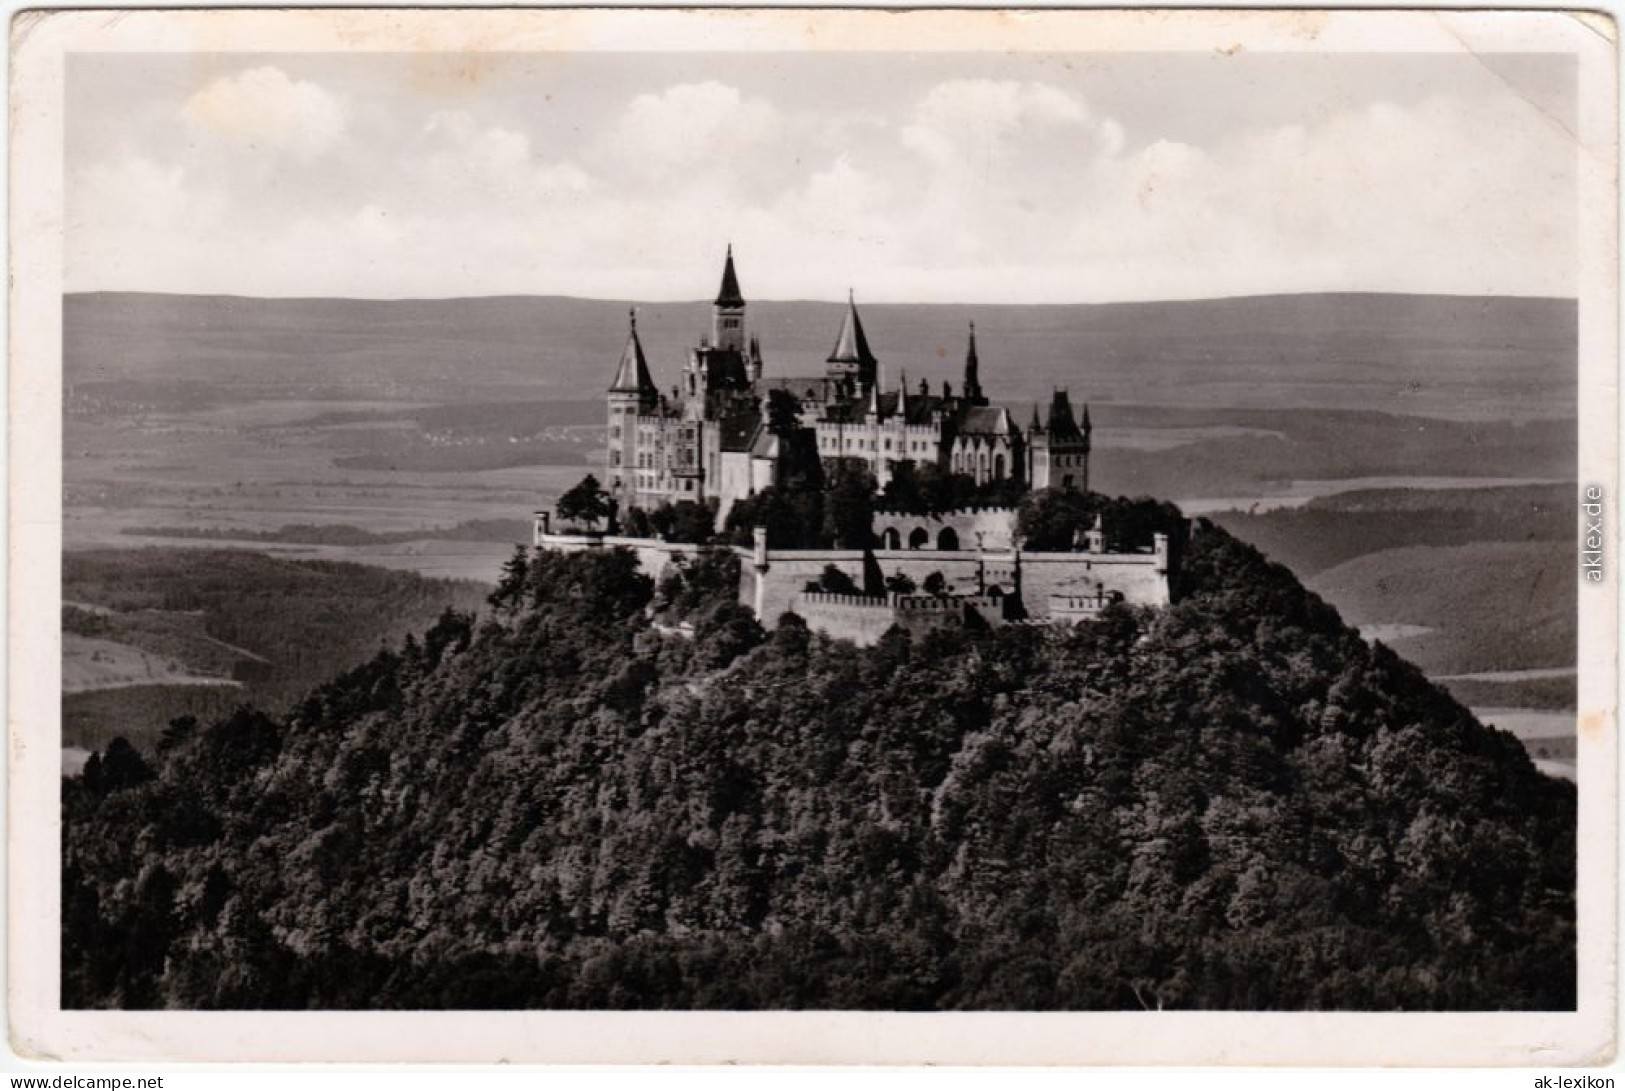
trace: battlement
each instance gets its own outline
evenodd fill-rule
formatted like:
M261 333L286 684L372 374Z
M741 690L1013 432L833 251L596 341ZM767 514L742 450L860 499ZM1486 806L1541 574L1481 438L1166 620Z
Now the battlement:
M878 610L890 610L892 603L892 597L888 595L847 594L828 592L802 591L799 596L800 601L807 606L872 608Z
M921 513L876 509L872 517L877 521L884 519L898 520L917 519L944 521L957 517L999 515L1014 518L1016 514L1016 509L1008 506L993 506L972 505L939 512Z

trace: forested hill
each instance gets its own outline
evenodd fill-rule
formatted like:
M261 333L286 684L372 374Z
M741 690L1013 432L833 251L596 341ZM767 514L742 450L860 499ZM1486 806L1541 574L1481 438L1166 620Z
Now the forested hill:
M1110 1009L1170 1008L1565 1009L1575 1004L1573 786L1540 776L1513 738L1486 728L1389 650L1366 645L1286 571L1206 525L1190 544L1181 602L1161 613L1114 608L1087 625L889 637L868 651L812 635L792 618L765 632L732 601L732 557L719 555L653 587L623 554L535 557L506 581L487 620L449 616L425 636L323 686L281 721L244 712L206 728L177 723L151 762L116 744L64 788L64 1006L199 1007ZM656 621L692 619L692 641Z

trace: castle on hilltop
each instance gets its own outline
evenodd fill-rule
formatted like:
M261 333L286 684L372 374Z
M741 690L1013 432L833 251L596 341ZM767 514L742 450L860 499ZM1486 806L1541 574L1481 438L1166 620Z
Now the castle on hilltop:
M795 474L811 466L829 473L857 463L881 490L910 463L989 487L1004 501L935 511L910 503L869 512L867 533L809 548L770 542L766 525L750 524L749 543L672 539L644 524L642 534L619 530L612 514L608 531L552 526L552 512L535 512L534 546L571 552L609 548L632 550L643 572L657 578L708 549L729 548L739 560L738 600L767 625L788 612L827 634L870 645L894 628L917 633L947 626L1077 622L1116 604L1157 607L1171 603L1187 524L1177 519L1143 538L1108 546L1108 529L1098 508L1091 527L1076 526L1068 541L1024 542L1011 494L1040 490L1088 492L1092 427L1087 406L1076 416L1067 393L1055 392L1044 420L1036 408L1025 428L983 394L975 329L971 326L960 390L910 389L904 376L888 390L851 296L823 375L769 378L758 337L747 334L746 309L730 246L712 313L712 333L689 351L680 383L665 395L655 386L636 327L635 314L609 393L605 481L614 508L624 513L689 502L715 509L715 528L724 527L730 508L769 488L804 489Z
M719 525L733 504L781 481L797 447L809 444L827 470L842 462L861 462L880 488L890 481L899 463L910 462L973 478L977 484L1012 480L1032 489L1055 487L1088 490L1092 425L1086 405L1079 419L1066 392L1055 391L1044 420L1036 407L1024 429L1005 408L991 405L983 392L974 323L970 326L963 378L958 394L947 382L934 394L923 379L913 391L902 373L888 389L851 295L823 374L800 377L766 376L759 337L747 333L746 310L730 245L712 312L711 333L688 351L680 383L665 394L655 384L637 331L635 314L607 397L608 425L605 484L619 506L649 509L664 503L716 501ZM774 395L789 409L774 416Z

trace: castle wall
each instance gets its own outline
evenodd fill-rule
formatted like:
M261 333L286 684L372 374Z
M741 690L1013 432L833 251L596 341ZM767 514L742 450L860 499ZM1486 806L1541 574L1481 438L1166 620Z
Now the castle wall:
M1120 594L1126 603L1162 607L1170 602L1169 583L1163 560L1153 553L1120 554L1058 553L980 553L970 551L876 550L873 555L884 576L905 573L919 589L933 572L941 572L955 595L974 595L982 587L998 587L1007 592L1015 587L1019 567L1022 601L1030 618L1041 619L1050 617L1050 596L1091 596L1100 592ZM766 572L758 572L752 550L739 549L742 562L740 601L756 610L764 625L772 626L783 612L796 611L796 600L809 582L817 582L827 565L834 565L862 586L863 555L861 551L768 551Z
M929 515L878 511L874 513L872 525L874 533L885 544L889 531L896 531L897 547L906 549L916 530L925 530L928 542L925 550L937 550L944 529L951 529L959 547L965 550L974 550L979 542L985 551L1008 551L1012 548L1016 516L1015 509L1002 507L974 507Z
M938 629L963 625L968 611L978 613L989 625L1003 622L1003 603L994 597L942 598L920 595L872 596L803 592L794 597L792 610L806 621L809 629L864 646L874 645L894 625L915 636Z
M891 603L884 597L855 596L802 592L792 597L791 609L806 621L809 629L839 639L847 639L860 646L873 645L896 622Z
M1050 595L1079 596L1091 594L1097 585L1107 593L1118 592L1130 605L1165 606L1171 601L1166 571L1159 571L1159 558L1153 554L1024 553L1021 557L1022 594L1029 616L1040 619L1050 616Z
M533 536L533 544L538 547L567 552L575 552L622 547L631 549L637 557L640 570L657 581L676 557L697 554L707 547L689 543L667 542L655 539L602 535L580 535L552 533L538 529Z
M741 556L740 602L753 608L764 625L772 627L783 612L794 611L795 600L809 582L817 582L826 566L833 565L846 574L861 588L863 580L863 555L861 551L844 550L774 551L769 554L769 570L763 574L756 572L752 550L738 549Z

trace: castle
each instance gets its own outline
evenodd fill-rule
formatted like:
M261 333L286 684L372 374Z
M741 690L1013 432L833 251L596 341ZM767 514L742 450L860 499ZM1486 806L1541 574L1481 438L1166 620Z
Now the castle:
M968 477L980 485L1009 481L1028 489L1088 489L1092 426L1086 406L1078 419L1065 392L1055 392L1046 417L1022 427L983 395L974 325L970 329L961 391L910 390L904 377L886 391L852 296L822 376L767 377L759 340L746 332L745 309L730 246L712 313L711 335L689 351L680 384L667 396L656 388L637 332L635 311L609 394L605 481L618 509L651 509L670 502L715 503L718 528L733 504L780 483L796 460L815 455L824 471L859 462L882 489L906 462ZM729 546L740 559L739 600L767 625L786 612L797 614L814 630L870 645L895 626L914 633L945 626L1076 622L1116 603L1160 607L1171 603L1181 535L1155 533L1150 549L1112 551L1100 518L1066 550L1036 551L1023 547L1013 507L989 506L935 512L876 510L861 548L770 549L766 529L754 527L752 546ZM629 548L653 577L708 547L658 538L554 529L546 511L536 513L534 545L559 551Z
M796 446L810 444L827 471L842 463L861 463L880 488L887 484L900 464L932 465L944 473L967 475L978 483L1017 481L1034 490L1053 486L1088 491L1092 425L1086 405L1079 420L1065 391L1055 392L1044 421L1035 405L1030 423L1023 429L1005 408L990 405L982 389L974 324L970 326L962 385L957 395L946 381L937 394L923 381L912 391L901 372L894 387L886 389L851 294L823 375L796 377L766 377L759 338L747 333L746 310L730 245L712 312L711 334L689 350L679 385L664 395L653 381L632 313L627 339L607 395L608 433L604 482L619 507L653 508L663 503L716 501L719 527L734 503L781 481ZM788 411L775 420L772 410L774 394L790 398Z

